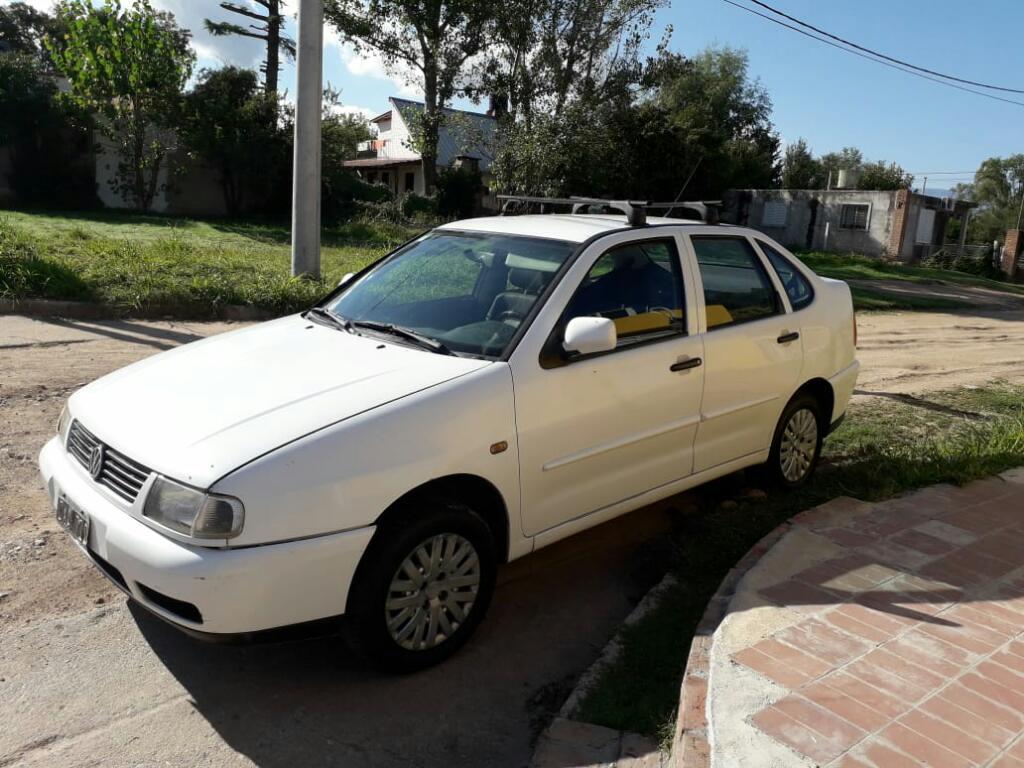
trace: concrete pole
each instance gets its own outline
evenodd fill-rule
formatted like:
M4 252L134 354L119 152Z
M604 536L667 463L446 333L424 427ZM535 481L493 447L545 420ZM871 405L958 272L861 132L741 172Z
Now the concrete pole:
M298 15L297 78L295 120L292 225L292 275L320 278L321 160L322 77L323 43L323 0L300 0Z

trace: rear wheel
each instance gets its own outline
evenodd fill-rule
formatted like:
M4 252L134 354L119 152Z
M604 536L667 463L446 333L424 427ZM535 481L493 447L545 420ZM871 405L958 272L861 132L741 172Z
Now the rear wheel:
M819 461L824 434L820 402L809 395L798 395L788 404L781 417L776 429L768 463L765 467L769 480L782 487L796 488L805 484L813 474Z
M385 671L411 672L436 664L454 653L469 637L483 618L493 593L496 565L492 535L486 523L469 507L445 500L425 500L410 504L378 530L357 571L348 610L352 636L358 649L377 666Z

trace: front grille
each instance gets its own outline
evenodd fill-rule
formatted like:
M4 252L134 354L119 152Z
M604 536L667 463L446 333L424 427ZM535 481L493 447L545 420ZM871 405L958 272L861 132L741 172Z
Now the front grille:
M97 448L102 448L103 458L96 481L130 503L134 502L151 471L142 465L128 458L101 441L75 419L69 430L67 442L67 451L89 472L94 452Z

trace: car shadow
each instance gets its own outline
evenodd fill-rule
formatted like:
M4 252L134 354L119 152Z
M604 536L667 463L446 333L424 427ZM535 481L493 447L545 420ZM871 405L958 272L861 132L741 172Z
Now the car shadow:
M577 676L594 660L630 609L664 571L665 562L658 562L675 507L661 503L599 526L503 567L490 613L469 644L441 666L412 675L388 677L355 660L340 636L277 644L213 645L189 638L134 604L130 608L144 637L165 666L191 696L195 708L231 747L259 765L273 767L321 765L368 766L527 766L538 731L555 713L536 710L559 706Z

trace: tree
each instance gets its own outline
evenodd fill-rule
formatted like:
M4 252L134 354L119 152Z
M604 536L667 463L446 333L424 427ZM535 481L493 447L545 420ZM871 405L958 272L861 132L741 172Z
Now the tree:
M186 97L180 134L189 152L217 171L227 212L232 215L240 213L261 176L266 173L268 161L282 139L279 123L279 106L275 96L266 94L260 89L256 73L250 70L229 66L216 70L204 70L192 91Z
M282 34L285 18L281 13L282 7L282 0L253 0L267 12L261 13L249 7L232 2L221 2L220 7L227 11L259 22L245 27L235 23L205 19L203 24L209 33L218 36L237 35L264 41L266 46L266 56L263 66L266 93L271 96L277 96L280 65L279 60L281 51L294 60L296 53L295 41Z
M993 157L984 161L976 172L973 183L969 185L958 185L958 197L979 203L979 207L971 218L969 228L969 236L972 241L990 243L995 240L1002 240L1007 229L1019 227L1021 206L1024 201L1024 154L1018 154L1003 158Z
M500 188L515 192L555 195L598 195L662 200L716 198L733 186L772 186L777 174L778 139L770 123L770 103L762 86L747 77L745 54L729 50L708 50L691 60L662 51L656 60L648 61L638 83L624 76L597 101L574 96L559 113L536 112L530 125L523 119L506 127L494 170Z
M327 0L326 17L357 49L378 52L391 68L404 68L410 73L411 81L423 87L424 105L419 143L425 186L429 194L435 188L437 173L437 148L440 128L444 118L443 109L464 86L470 59L480 53L492 30L496 4L488 0Z
M822 167L820 161L816 160L804 139L801 138L788 146L783 159L781 173L781 188L786 189L816 189L824 186Z
M830 152L823 155L819 159L822 169L823 176L826 184L830 181L833 188L837 185L839 170L854 171L860 170L864 163L863 153L857 147L845 147L837 152Z
M356 157L359 143L372 138L367 120L362 115L341 113L340 93L328 87L324 95L324 108L321 132L322 138L321 164L322 168L322 211L325 219L337 220L351 210L353 200L358 198L363 191L363 186L352 171L344 167L345 161Z
M0 146L7 148L10 158L9 185L22 204L76 207L88 207L95 201L95 194L89 142L90 130L88 116L57 98L58 90L54 79L39 56L26 53L0 53Z
M59 22L54 17L23 2L15 2L0 8L0 52L19 53L34 56L47 63L49 59L43 41L48 37L55 40L62 36Z
M908 189L913 184L914 176L906 172L901 166L894 162L888 163L880 160L875 162L865 164L860 168L861 173L858 183L858 189L867 190L891 190Z
M106 0L103 6L95 8L86 0L66 0L58 6L58 18L67 26L62 48L49 41L47 47L57 67L71 82L70 99L97 114L97 127L116 148L120 159L112 187L117 194L127 195L140 210L149 210L158 191L168 155L177 145L174 130L180 109L182 91L191 74L195 57L189 45L189 33L177 27L171 14L155 12L148 0L138 0L130 9L123 9L119 0Z
M497 94L508 98L511 118L524 120L529 126L535 111L558 112L574 99L581 98L594 104L616 91L615 80L630 78L635 82L642 72L641 49L647 38L657 10L667 4L664 0L508 0L496 5L493 41L486 56L474 73L475 82L470 91L474 97Z
M694 168L698 168L685 192L692 199L718 197L727 189L740 186L767 187L775 184L778 173L778 155L780 143L771 121L771 102L765 87L749 76L746 51L727 48L708 48L687 61L667 53L661 57L666 61L654 69L654 103L663 109L680 150L673 154L667 146L662 154L649 156L649 161L658 165L674 154L676 162L683 161L683 166L674 171L671 185L659 191L663 195L671 192L674 199L679 185Z

